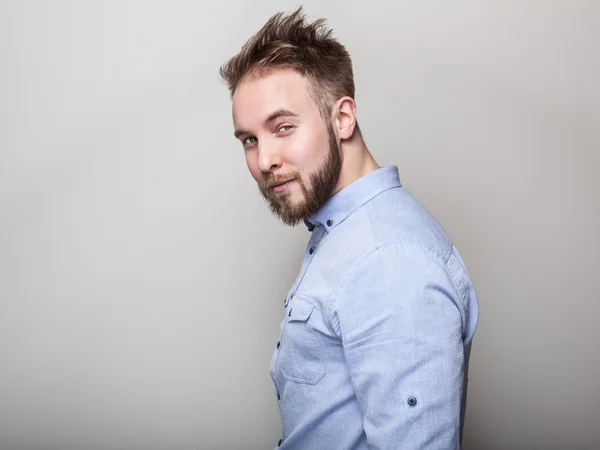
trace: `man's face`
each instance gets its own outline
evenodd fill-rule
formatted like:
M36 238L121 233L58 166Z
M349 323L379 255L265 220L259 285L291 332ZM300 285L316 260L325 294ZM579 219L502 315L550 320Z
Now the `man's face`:
M233 119L236 135L243 145L248 167L262 194L275 214L286 224L295 225L301 220L317 212L333 194L337 185L341 168L341 157L335 134L331 123L325 123L308 89L307 79L295 71L280 69L260 77L249 79L239 84L233 98Z

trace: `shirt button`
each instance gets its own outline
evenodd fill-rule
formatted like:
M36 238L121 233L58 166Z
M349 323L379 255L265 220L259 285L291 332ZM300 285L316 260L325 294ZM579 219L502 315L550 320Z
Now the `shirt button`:
M280 399L280 394L281 393L277 392L277 399L280 400L281 398Z
M309 253L312 255L315 251L315 247L314 246L310 248Z
M281 438L278 443L278 447L280 447L283 441Z
M330 218L327 222L327 226L331 227L333 224L333 222Z
M414 396L410 396L407 400L409 406L413 407L417 405L417 400Z
M288 317L291 317L291 315L293 308L290 308L288 315Z
M281 344L280 345L280 341L278 341L277 344L277 349L279 349Z

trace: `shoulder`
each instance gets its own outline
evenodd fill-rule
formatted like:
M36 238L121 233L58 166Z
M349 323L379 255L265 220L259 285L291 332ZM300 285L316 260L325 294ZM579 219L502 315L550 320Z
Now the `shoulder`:
M381 247L380 253L385 253L385 249L396 248L412 249L414 251L422 251L445 262L451 256L453 243L439 222L427 208L421 203L404 187L389 190L376 197L364 207L372 232L372 239L370 243L371 251Z
M443 255L421 241L406 239L398 239L379 243L373 242L360 253L348 267L336 287L336 297L342 294L347 295L354 290L384 290L392 286L401 286L405 288L447 279L446 263Z

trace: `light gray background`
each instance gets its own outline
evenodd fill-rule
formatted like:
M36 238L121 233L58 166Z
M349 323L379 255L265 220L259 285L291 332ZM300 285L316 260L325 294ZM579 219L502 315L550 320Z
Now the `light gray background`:
M303 227L288 229L269 215L246 168L242 150L233 138L228 91L218 78L217 70L273 12L298 6L292 1L15 1L0 1L0 449L119 449L268 449L279 440L279 417L268 367L283 311L283 299L297 272L308 233ZM354 57L359 120L370 148L381 164L398 164L404 185L429 207L456 242L470 270L480 297L481 317L473 348L465 449L600 449L599 281L600 177L600 2L592 1L400 2L396 1L305 1L310 17L326 16Z

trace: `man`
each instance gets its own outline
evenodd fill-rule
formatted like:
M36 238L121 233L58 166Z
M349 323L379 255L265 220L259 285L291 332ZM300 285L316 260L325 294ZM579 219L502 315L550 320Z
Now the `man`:
M323 19L308 24L300 9L288 15L276 14L219 71L230 87L235 135L243 146L248 167L273 212L288 226L304 222L311 234L300 272L285 300L285 314L270 369L281 414L283 434L278 446L283 449L460 449L470 345L478 318L477 296L457 249L430 213L401 186L397 166L379 167L364 143L357 123L352 64L348 52L324 27Z

